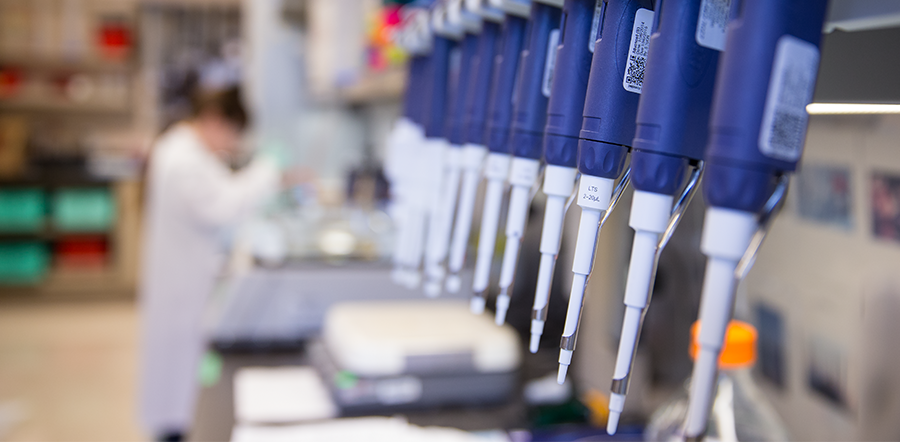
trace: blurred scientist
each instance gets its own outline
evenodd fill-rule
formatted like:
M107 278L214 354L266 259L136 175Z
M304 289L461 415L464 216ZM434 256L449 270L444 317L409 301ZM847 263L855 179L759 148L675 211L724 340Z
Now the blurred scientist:
M141 421L157 440L181 440L189 430L198 391L198 366L206 348L201 324L206 303L223 260L221 232L249 216L276 191L280 182L278 154L262 151L243 169L233 173L224 159L236 151L248 119L237 87L200 92L193 97L193 115L189 120L175 125L158 139L150 157L148 173L143 271L139 294L142 320L142 349L140 399Z

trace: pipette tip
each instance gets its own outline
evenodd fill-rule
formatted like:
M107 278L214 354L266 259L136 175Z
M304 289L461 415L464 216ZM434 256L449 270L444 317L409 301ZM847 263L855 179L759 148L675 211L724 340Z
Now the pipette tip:
M424 291L427 297L432 298L437 298L441 293L441 282L433 280L428 280L424 285Z
M471 298L470 305L470 309L473 314L482 314L485 309L486 299L482 296L476 295Z
M539 347L541 335L539 334L531 334L529 349L531 353L537 353Z
M445 286L446 290L450 293L458 293L461 289L461 279L458 274L451 274L447 277Z
M503 325L507 314L510 303L510 297L506 294L506 290L502 288L501 292L496 301L496 306L495 323L499 326Z
M419 285L421 281L421 276L418 271L409 269L404 269L402 278L404 282L405 287L411 290L416 289Z
M559 385L563 385L565 383L568 367L568 365L562 364L559 365L557 381Z
M607 433L610 435L615 435L619 421L620 417L620 413L615 411L611 410L608 418L607 429Z

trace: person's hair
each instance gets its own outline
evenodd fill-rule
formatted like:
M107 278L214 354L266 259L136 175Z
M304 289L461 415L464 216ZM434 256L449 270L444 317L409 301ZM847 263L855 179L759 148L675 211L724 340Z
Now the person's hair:
M198 90L192 96L192 114L194 118L211 113L221 117L229 122L234 124L240 129L244 129L248 124L248 115L243 104L240 89L236 86L228 88L210 91Z

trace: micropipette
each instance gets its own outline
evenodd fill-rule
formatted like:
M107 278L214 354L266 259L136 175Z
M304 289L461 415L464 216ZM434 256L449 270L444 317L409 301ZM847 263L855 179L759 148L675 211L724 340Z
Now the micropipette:
M389 152L385 162L385 170L391 184L391 213L396 226L395 246L393 255L394 267L392 278L398 284L405 284L408 271L405 267L409 236L406 231L408 214L410 203L410 163L411 149L419 146L424 135L421 125L421 108L418 96L427 63L427 56L413 54L409 61L407 87L404 102L404 114L397 122L388 139Z
M578 146L578 167L581 174L576 202L581 209L581 216L573 259L573 277L566 320L560 344L558 383L563 384L574 351L587 281L592 268L599 230L619 199L629 180L625 165L635 130L635 118L641 91L633 82L623 81L628 76L629 58L632 48L639 48L641 41L647 38L654 16L652 0L635 1L621 0L610 0L606 3L601 30L597 37L584 106L583 119ZM630 42L626 46L619 42ZM615 180L622 176L617 184Z
M447 292L458 293L461 288L460 273L463 269L473 216L477 190L480 179L484 158L487 154L486 139L486 123L489 104L490 89L494 66L494 58L499 45L501 25L504 15L500 10L482 5L478 2L467 1L465 7L471 12L476 13L483 18L482 29L478 41L477 54L472 63L468 89L465 93L465 114L463 123L465 138L461 154L462 180L452 234L448 262L448 273L446 281Z
M432 204L435 194L439 195L443 168L443 154L447 144L444 131L444 118L446 111L451 54L457 45L456 41L437 33L438 29L433 28L430 58L424 97L425 118L423 123L425 139L418 154L420 159L416 168L417 178L411 201L409 222L410 248L407 265L409 269L414 269L407 283L410 288L417 286L419 281L418 269L421 263L425 247L426 229L429 219L437 216L438 207ZM441 5L434 7L433 13L439 13Z
M827 4L826 0L757 0L743 2L739 16L728 26L726 50L720 65L710 126L710 138L706 153L707 170L703 190L708 204L701 241L701 249L708 257L700 308L699 350L693 369L685 436L691 439L700 439L706 430L717 372L717 363L727 327L731 318L736 285L746 274L752 264L770 222L784 197L789 173L794 171L802 153L808 118L806 107L812 99L818 68L820 39Z
M559 40L562 1L535 0L532 4L528 25L525 48L522 53L515 92L515 105L510 140L513 155L507 180L511 186L507 216L505 246L500 275L500 291L496 303L495 321L499 325L504 324L510 301L510 288L513 282L520 247L524 233L534 185L538 178L541 162L543 135L554 62Z
M702 0L663 0L656 3L657 10L662 11L655 21L649 45L642 89L637 115L631 162L631 183L635 190L632 203L629 224L635 230L624 295L625 311L611 390L607 429L610 434L615 433L624 404L644 314L649 303L660 254L670 238L695 192L700 178L717 64L729 12L727 3ZM698 24L706 25L704 38L698 38ZM723 9L712 15L703 6ZM682 185L689 169L693 169L686 183ZM708 35L717 31L719 39ZM718 23L706 23L717 18Z
M479 315L484 309L495 245L505 181L508 175L511 156L508 141L513 108L513 91L524 39L529 9L519 7L504 9L506 14L502 28L500 48L497 54L491 87L491 101L487 129L487 144L489 151L485 164L484 175L486 182L484 201L473 282L473 295L471 299L471 311Z
M433 297L440 295L445 274L444 261L447 255L460 181L460 165L462 145L464 140L465 93L468 89L472 61L477 56L478 42L478 34L481 29L481 18L475 14L462 9L462 0L453 0L446 3L444 18L437 19L434 25L438 34L445 34L461 40L458 59L451 61L448 101L444 131L445 139L449 142L443 147L442 169L437 175L441 177L439 185L431 197L433 215L429 221L428 245L425 256L425 267L426 281L424 287L426 295Z
M544 138L544 158L547 164L544 171L543 191L547 197L543 222L540 249L541 256L532 313L529 348L532 353L537 352L546 319L553 273L561 241L563 221L567 205L566 200L573 194L577 172L577 147L579 132L581 128L585 94L589 77L594 39L591 35L596 35L605 2L601 0L566 0L563 7L562 30L551 87Z
M412 54L409 66L409 75L404 109L406 116L398 121L389 141L390 153L386 166L392 178L392 192L395 203L393 208L397 227L396 240L396 248L394 252L395 268L391 275L396 283L409 287L414 287L418 278L418 262L415 256L415 247L416 236L421 234L421 226L413 225L421 219L412 216L420 202L420 196L418 192L419 180L417 169L421 155L421 146L424 141L424 123L426 112L425 102L421 97L426 94L429 82L431 40L430 17L430 10L417 3L403 8L403 24L396 36L398 43Z

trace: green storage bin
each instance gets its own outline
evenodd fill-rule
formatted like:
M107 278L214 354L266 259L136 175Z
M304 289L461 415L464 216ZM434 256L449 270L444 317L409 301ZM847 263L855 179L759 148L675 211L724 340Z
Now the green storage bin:
M25 189L6 189L0 190L0 232L32 232L39 231L43 228L46 210L46 199L43 190L31 188Z
M116 211L115 204L109 189L103 188L71 188L67 189L60 189L55 192L53 199L53 211L52 215L55 228L62 231L79 232L89 232L108 231L115 221Z
M35 242L18 242L14 243L0 243L0 284L11 285L36 284L42 281L48 272L50 261L50 254L47 248L43 243Z

